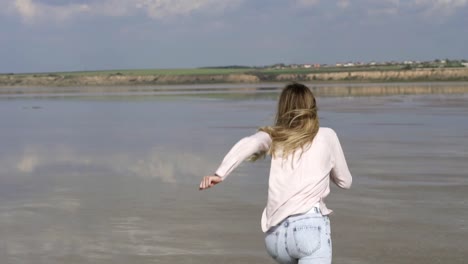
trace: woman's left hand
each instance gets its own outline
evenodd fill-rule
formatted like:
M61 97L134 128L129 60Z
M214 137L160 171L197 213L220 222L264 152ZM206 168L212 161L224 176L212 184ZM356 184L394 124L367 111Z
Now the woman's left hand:
M211 176L207 176L203 177L203 178L200 184L199 189L200 190L208 189L208 188L212 187L217 184L223 181L223 180L220 176L212 175Z

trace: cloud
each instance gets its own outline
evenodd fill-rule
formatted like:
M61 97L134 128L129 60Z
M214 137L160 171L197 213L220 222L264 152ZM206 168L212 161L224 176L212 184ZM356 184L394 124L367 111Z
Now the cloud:
M443 20L448 17L452 16L461 9L468 7L468 0L408 0L404 1L398 0L382 0L378 1L368 0L336 0L336 7L343 10L345 9L355 13L365 12L369 16L376 17L380 16L384 17L389 16L400 16L409 15L414 18L419 17L434 18L437 20Z
M153 18L163 19L163 18L175 16L180 15L186 15L191 13L195 11L203 11L207 12L216 13L221 12L228 8L235 7L243 1L237 0L144 0L142 1L138 1L137 7L141 9L145 10L148 15Z
M385 0L378 3L382 5L386 6L381 14L395 14L400 11L416 10L416 12L425 15L432 15L447 16L451 15L461 8L468 6L468 0L412 0L408 1L392 0ZM369 4L369 5L372 10L372 4Z
M32 0L16 0L15 2L15 6L20 15L27 18L31 18L35 16L37 11L37 7L32 3Z
M459 9L468 6L468 0L415 0L411 1L412 5L423 9L426 15L451 15Z
M39 163L39 160L37 155L33 155L29 154L30 155L24 155L21 160L17 163L17 169L21 172L30 173L35 170L35 169Z
M53 5L42 3L38 1L28 0L15 0L12 5L9 9L15 11L24 21L28 23L32 23L38 19L52 18L58 20L63 20L73 16L80 13L84 13L89 12L90 8L87 4L79 4L57 5Z
M57 20L61 21L71 19L82 15L115 17L138 16L146 17L157 20L167 20L197 13L202 13L206 15L222 14L227 10L235 10L247 0L93 0L84 1L82 0L66 1L34 0L0 0L0 12L9 12L20 16L24 22L32 24L38 21L51 20ZM460 9L468 6L468 0L409 0L405 1L395 0L382 0L378 1L364 0L336 0L332 12L337 12L344 9L351 9L362 10L370 15L393 15L408 12L413 14L450 16ZM310 7L325 8L328 4L319 0L297 0L290 2L290 5L298 7Z
M14 12L20 16L26 23L33 23L39 20L62 20L69 19L84 14L99 16L112 16L117 17L130 16L142 13L151 18L156 19L164 19L182 15L183 16L188 15L194 12L201 12L215 14L220 13L227 9L235 8L241 4L244 0L106 0L81 3L74 3L70 2L66 4L49 3L39 0L14 0L9 4L4 1L1 3L4 8Z

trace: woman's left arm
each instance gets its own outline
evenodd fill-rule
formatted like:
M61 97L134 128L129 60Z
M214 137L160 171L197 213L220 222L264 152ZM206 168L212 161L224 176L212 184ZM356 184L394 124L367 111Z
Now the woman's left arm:
M224 158L221 164L218 168L213 176L206 176L199 187L202 189L208 188L222 181L236 168L246 159L252 155L259 152L264 151L268 151L271 143L271 139L268 133L260 131L253 135L244 138L237 142L231 149ZM209 183L202 184L207 181L208 178ZM210 183L214 183L213 185ZM215 178L218 177L219 179Z

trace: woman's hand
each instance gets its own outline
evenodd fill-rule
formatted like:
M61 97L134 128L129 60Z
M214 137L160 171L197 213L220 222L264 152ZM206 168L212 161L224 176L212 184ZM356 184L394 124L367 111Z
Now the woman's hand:
M217 184L223 181L223 179L219 176L214 175L210 176L204 176L200 184L199 189L200 190L208 189L208 188L212 187Z

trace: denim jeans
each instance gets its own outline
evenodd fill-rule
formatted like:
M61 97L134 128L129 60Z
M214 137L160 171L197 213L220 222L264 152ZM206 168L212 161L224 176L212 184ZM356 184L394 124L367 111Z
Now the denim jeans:
M332 247L330 225L329 217L321 214L319 209L315 208L306 214L291 216L284 220L279 224L268 231L265 237L265 243L268 254L280 264L330 264L332 257Z

